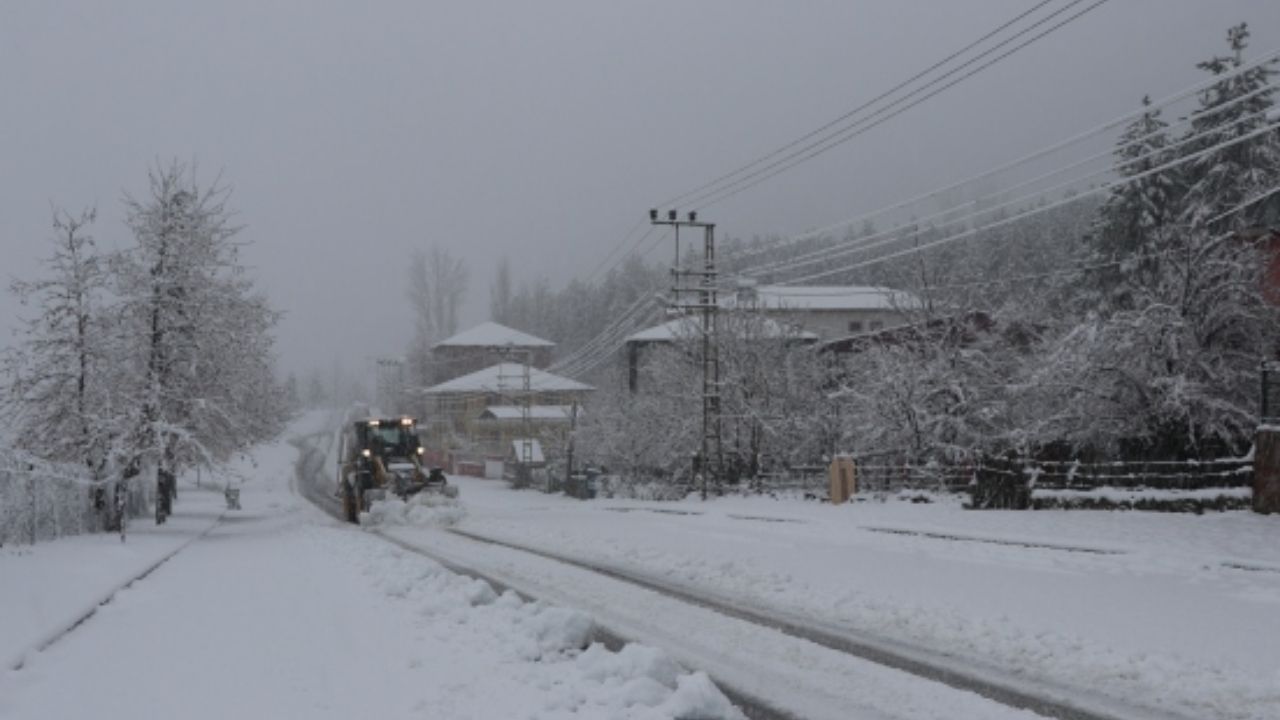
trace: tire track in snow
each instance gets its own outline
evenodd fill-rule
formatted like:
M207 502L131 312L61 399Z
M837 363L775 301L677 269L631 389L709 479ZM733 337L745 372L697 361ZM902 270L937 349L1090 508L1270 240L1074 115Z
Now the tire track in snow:
M341 513L340 504L307 478L323 471L323 458L316 448L308 445L306 437L294 442L300 453L294 478L294 490L318 509L342 525L347 525ZM369 534L409 552L428 558L451 572L483 581L491 585L499 594L509 591L514 593L526 602L539 600L536 596L480 571L460 565L424 548L388 535L376 529L368 529ZM800 720L797 716L772 706L764 701L717 680L713 677L713 681L723 694L751 720ZM601 643L611 651L617 652L632 641L594 620L595 626L593 640ZM320 463L315 463L318 455Z
M1060 720L1189 720L1162 711L1131 705L1106 697L1079 697L1079 689L1034 682L961 658L946 656L875 637L858 635L848 630L820 627L803 618L790 618L732 604L715 596L617 568L588 562L455 528L445 528L452 535L473 541L529 554L640 587L701 608L776 631L845 654L960 690L971 692L998 703ZM509 589L527 599L532 596L473 569L448 561L422 548L374 529L371 533L408 551L429 557L454 572L482 579L503 591ZM716 683L738 706L757 710L746 714L754 718L795 717L725 683ZM303 477L298 478L302 494L327 513L341 521L339 507ZM606 629L605 634L619 647L627 641Z
M470 540L511 549L569 565L656 592L678 600L774 630L815 644L958 689L972 692L999 703L1061 720L1190 720L1146 708L1126 706L1106 698L1075 698L1068 695L1078 690L1062 687L1035 687L1035 683L1006 676L993 668L981 668L962 659L932 656L926 651L875 638L857 637L845 630L838 631L821 628L797 619L790 619L735 605L685 587L670 584L615 568L599 565L454 528L446 528L450 533ZM960 669L961 662L971 670Z

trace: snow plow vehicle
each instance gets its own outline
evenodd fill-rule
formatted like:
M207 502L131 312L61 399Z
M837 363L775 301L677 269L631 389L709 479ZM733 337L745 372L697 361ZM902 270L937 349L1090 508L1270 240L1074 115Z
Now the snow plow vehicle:
M387 419L374 418L355 421L343 432L339 458L338 492L342 501L344 519L358 524L360 513L368 510L372 503L393 496L405 499L421 492L438 493L452 498L457 496L457 486L450 486L440 468L425 469L422 464L423 450L416 431L416 421L409 417Z

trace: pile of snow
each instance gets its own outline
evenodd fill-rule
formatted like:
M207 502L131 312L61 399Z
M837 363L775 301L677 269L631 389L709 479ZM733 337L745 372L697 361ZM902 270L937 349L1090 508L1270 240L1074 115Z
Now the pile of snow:
M445 527L454 525L466 515L465 509L457 499L431 492L422 492L410 497L407 501L394 497L372 503L369 510L361 514L360 521L361 526L393 526L397 525L438 526Z
M431 635L441 641L465 634L469 653L490 657L476 672L488 678L496 668L528 686L535 696L524 709L529 717L552 718L600 717L663 720L698 717L710 720L742 720L743 716L703 672L688 673L660 649L630 643L615 653L593 639L596 629L591 617L579 611L535 601L527 602L510 590L499 594L486 582L454 573L426 558L395 549L379 547L372 553L362 557L365 572L386 596L411 604ZM466 662L457 657L460 672Z
M685 674L681 667L660 650L644 645L628 644L615 654L597 642L575 658L574 665L584 678L616 689L612 697L599 706L613 713L637 706L651 708L653 717L690 718L742 718L741 712L735 708L703 672Z

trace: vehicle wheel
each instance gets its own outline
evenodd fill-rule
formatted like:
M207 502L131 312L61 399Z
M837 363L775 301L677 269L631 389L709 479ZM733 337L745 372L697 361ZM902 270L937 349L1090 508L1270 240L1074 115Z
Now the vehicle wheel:
M353 488L349 482L343 482L343 507L344 517L347 522L354 523L358 523L358 515L359 509Z

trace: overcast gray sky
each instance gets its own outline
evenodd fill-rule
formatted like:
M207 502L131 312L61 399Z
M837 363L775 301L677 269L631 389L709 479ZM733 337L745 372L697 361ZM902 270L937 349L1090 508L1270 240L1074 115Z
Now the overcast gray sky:
M195 159L205 183L220 173L234 189L250 266L286 317L278 334L285 369L327 367L338 353L354 361L373 352L400 352L411 330L403 307L404 263L412 249L438 243L469 262L473 289L465 321L484 320L492 264L509 255L518 279L545 274L557 285L596 266L652 204L702 183L839 115L965 44L1032 4L1031 0L730 0L670 2L383 2L8 0L0 10L0 276L29 276L47 250L50 205L100 208L95 234L106 248L127 246L120 197L145 191L147 167L159 159ZM1223 49L1226 26L1248 19L1256 55L1280 46L1280 3L1273 0L1115 0L1005 62L836 150L714 208L710 213L733 236L793 232L827 223L971 175L1131 110L1145 92L1160 97L1201 78L1193 63ZM0 347L10 342L8 326L21 308L7 295L0 297Z

